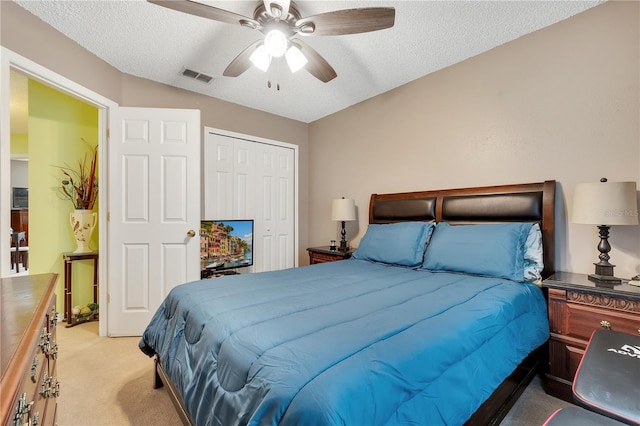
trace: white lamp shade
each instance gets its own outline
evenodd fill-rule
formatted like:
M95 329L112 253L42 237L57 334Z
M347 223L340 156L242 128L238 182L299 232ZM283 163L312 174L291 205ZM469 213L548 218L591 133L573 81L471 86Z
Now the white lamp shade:
M307 64L308 60L300 50L300 49L293 45L286 51L285 56L286 61L292 73L294 73L300 69Z
M574 193L572 219L574 223L598 225L638 225L638 210L636 186L636 182L600 182L598 183L583 183L576 186Z
M350 199L334 199L332 203L332 221L354 221L356 218L355 204L354 200Z
M250 56L250 60L256 67L264 72L268 70L271 61L271 57L268 52L264 45L260 45Z

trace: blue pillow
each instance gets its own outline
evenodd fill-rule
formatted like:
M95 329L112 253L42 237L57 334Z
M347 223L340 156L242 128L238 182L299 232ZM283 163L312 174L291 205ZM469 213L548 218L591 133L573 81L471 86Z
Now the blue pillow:
M440 222L436 227L426 252L423 268L434 271L448 271L510 279L519 282L524 281L524 260L525 244L532 223L510 223L452 226L445 222Z
M422 222L401 222L389 224L370 224L357 249L353 254L353 258L396 265L412 267L421 265L428 240L433 230L433 224Z

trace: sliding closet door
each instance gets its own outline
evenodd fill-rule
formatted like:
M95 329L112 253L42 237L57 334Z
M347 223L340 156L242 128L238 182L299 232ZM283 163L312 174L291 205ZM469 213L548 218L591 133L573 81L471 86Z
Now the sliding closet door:
M222 134L214 129L205 128L204 149L204 181L203 220L254 219L254 266L247 271L258 272L282 269L295 266L296 254L295 193L296 153L294 147L262 140L250 140L246 136L234 134Z

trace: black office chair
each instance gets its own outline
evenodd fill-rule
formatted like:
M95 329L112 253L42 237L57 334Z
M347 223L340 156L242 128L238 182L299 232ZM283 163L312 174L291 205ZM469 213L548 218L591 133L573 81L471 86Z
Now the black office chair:
M611 330L595 330L591 337L575 376L572 388L574 399L577 403L592 411L627 424L640 426L640 336Z
M568 407L555 411L544 424L544 426L609 426L640 425L640 336L609 330L597 330L593 332L575 376L572 389L574 400L583 407Z

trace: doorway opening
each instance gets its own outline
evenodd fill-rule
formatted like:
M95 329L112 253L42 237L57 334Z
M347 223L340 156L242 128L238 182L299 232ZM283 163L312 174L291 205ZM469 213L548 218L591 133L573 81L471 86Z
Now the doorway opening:
M57 310L69 317L72 307L82 307L97 303L94 284L98 280L93 276L98 269L92 263L86 264L69 265L68 254L80 247L70 220L76 216L79 208L98 208L98 204L91 202L91 206L85 205L87 176L91 173L91 196L93 201L99 191L97 176L99 170L91 166L98 164L91 153L96 152L98 135L98 108L77 99L12 69L10 70L11 158L11 276L57 272L60 276L58 289L64 281L64 305L71 304ZM98 252L99 242L98 238L99 232L94 232L92 237L82 241L82 251ZM73 269L73 280L69 279Z
M106 144L107 138L106 122L108 108L118 105L116 103L22 56L1 46L1 68L0 81L2 87L0 120L3 124L0 128L0 175L2 176L0 205L11 206L11 167L10 82L10 74L14 71L27 77L29 81L39 84L43 90L55 92L57 96L64 96L76 102L84 103L96 116L95 134L94 138L99 148L98 157L105 159L107 154ZM66 226L70 222L68 212L64 223L50 220L44 231L40 232L33 228L33 220L29 220L28 229L29 235L28 274L57 272L60 276L57 292L58 312L63 312L63 263L61 254L65 249L59 249L54 262L40 264L38 260L41 249L38 239L44 239L45 243L62 245L56 233L50 234L54 228ZM56 197L54 189L55 184L37 184L33 180L35 165L32 150L29 154L28 181L29 219L33 218L35 211L33 203L40 197L49 198L49 202L65 203ZM11 266L9 262L10 256L9 233L11 226L11 210L4 207L0 213L0 240L7 244L0 244L0 258L7 260L0 263L0 276L6 277L10 276ZM100 201L106 193L108 181L106 166L99 169L100 191L98 195ZM97 249L101 252L107 253L106 226L97 232ZM101 256L99 264L99 283L107 283L106 256ZM41 168L40 174L52 178L56 173L52 158ZM101 207L97 207L98 219L101 223L106 224L106 197ZM43 139L48 139L47 126L56 126L55 120L41 119L39 123L45 130ZM98 298L100 304L106 307L107 293L106 285L101 285ZM107 335L106 309L105 315L101 315L99 327L101 335ZM48 128L49 134L56 131ZM32 135L28 137L35 140L36 136ZM48 241L46 235L52 235ZM71 140L76 137L67 137Z

